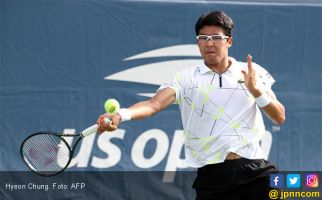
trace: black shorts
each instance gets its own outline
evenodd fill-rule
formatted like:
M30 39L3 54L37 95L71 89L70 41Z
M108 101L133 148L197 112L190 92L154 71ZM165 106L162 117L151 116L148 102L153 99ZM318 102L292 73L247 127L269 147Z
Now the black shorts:
M193 187L196 191L196 200L262 200L269 199L268 192L272 189L270 186L270 174L277 173L277 165L271 162L262 159L252 160L244 158L233 160L227 160L222 163L207 165L197 170L197 177L193 184Z

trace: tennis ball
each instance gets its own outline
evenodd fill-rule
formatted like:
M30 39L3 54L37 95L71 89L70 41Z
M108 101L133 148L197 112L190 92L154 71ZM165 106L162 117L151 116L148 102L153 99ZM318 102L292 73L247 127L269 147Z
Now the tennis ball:
M109 113L116 113L120 108L120 106L119 102L115 99L109 99L105 101L104 107L106 112Z

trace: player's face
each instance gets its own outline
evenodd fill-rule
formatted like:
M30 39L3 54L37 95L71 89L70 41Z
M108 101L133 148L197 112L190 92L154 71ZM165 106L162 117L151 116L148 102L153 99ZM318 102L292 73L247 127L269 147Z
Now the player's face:
M220 40L220 39L207 40L207 41L203 40L203 41L199 39L198 44L200 52L206 63L207 64L213 65L217 65L222 62L222 61L228 57L228 49L232 44L232 37L231 37ZM199 35L209 35L207 36L215 35L226 36L222 27L216 26L205 26L199 31Z

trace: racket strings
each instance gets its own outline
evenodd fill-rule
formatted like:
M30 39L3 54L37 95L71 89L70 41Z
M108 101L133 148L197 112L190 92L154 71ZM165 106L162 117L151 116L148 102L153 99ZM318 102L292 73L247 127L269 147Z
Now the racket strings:
M34 137L31 141L27 143L28 148L28 152L27 154L31 162L34 166L35 169L39 171L58 171L62 169L65 165L64 166L64 161L63 157L61 157L63 150L58 150L59 141L57 141L58 137L54 138L57 140L54 140L53 136L45 135L46 134L43 135L45 140L39 140L39 138ZM66 164L68 160L67 161L65 161ZM60 162L60 165L56 165L59 164Z
M70 159L70 151L67 145L63 142L61 138L55 135L49 134L39 134L31 137L25 141L22 149L22 153L25 161L30 168L38 173L48 175L54 174L64 169L68 163Z
M40 144L37 136L30 138L29 140L25 142L24 147L24 154L28 159L29 163L35 171L44 171L49 170L49 167L45 167L48 165L48 161L55 157L51 154L53 153L46 152L46 153L43 152L44 148L43 144ZM45 143L45 146L52 145L56 144L48 141ZM52 166L52 169L55 170L54 167L56 166Z

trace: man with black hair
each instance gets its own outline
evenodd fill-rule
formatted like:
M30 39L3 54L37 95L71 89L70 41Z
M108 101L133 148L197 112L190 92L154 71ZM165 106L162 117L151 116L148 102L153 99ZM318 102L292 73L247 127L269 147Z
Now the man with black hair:
M129 120L142 119L154 115L175 102L179 104L185 136L185 154L189 166L198 168L197 177L193 185L196 191L196 200L216 199L222 200L249 199L259 200L268 199L269 185L269 174L277 171L277 166L269 161L265 160L260 148L259 142L265 131L261 110L276 124L282 124L285 119L285 108L277 99L271 87L275 81L271 75L262 67L252 62L252 56L248 54L246 63L237 61L233 58L228 56L228 51L233 43L232 31L234 26L232 19L222 11L214 11L201 16L195 25L196 37L200 52L204 60L198 65L178 73L168 82L161 85L155 96L148 100L137 103L130 107L121 109L117 114L103 114L98 118L99 132L116 130L120 122ZM106 118L112 121L106 124Z

